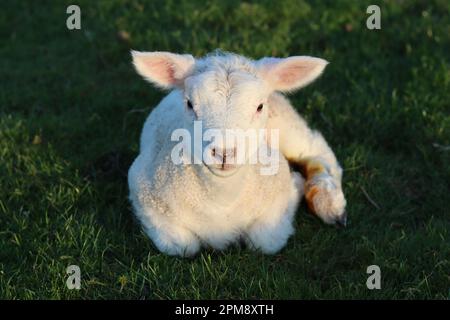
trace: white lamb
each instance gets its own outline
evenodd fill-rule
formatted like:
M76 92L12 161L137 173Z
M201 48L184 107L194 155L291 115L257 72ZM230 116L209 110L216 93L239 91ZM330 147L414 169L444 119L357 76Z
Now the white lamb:
M281 93L294 91L314 81L322 72L327 64L326 60L304 56L296 56L283 59L275 58L265 58L255 61L234 54L217 52L197 60L192 55L182 55L165 52L140 52L132 51L134 67L140 75L160 88L172 90L151 113L145 122L140 143L140 153L129 170L128 177L131 201L137 217L142 224L146 233L160 251L170 255L193 256L205 245L221 250L237 240L244 240L248 247L270 254L276 253L286 245L288 239L294 232L293 221L300 199L304 196L311 211L328 224L346 224L345 201L341 186L342 170L329 146L319 132L311 130ZM194 121L202 121L203 130L214 129L221 131L228 129L279 129L279 150L281 154L277 172L270 175L261 174L262 163L233 164L237 156L236 143L231 145L226 141L214 141L209 145L215 164L175 164L171 153L178 142L171 139L173 131L182 127L193 133ZM302 168L303 176L292 170L290 164ZM276 144L267 139L266 146L275 150Z

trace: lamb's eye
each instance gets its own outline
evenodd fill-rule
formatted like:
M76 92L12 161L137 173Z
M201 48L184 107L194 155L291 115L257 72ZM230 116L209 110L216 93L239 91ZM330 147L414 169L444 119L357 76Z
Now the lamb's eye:
M193 106L190 100L187 100L187 108L193 110Z
M260 104L257 108L257 112L262 112L263 108L263 104Z

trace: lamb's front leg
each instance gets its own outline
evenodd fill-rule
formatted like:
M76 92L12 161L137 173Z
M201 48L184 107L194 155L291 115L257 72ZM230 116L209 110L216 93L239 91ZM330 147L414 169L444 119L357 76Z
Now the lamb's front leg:
M342 189L342 170L333 152L323 137L319 132L311 130L306 123L296 112L285 98L279 95L273 95L270 101L271 112L269 120L269 128L275 128L280 130L280 149L284 156L294 165L299 166L306 179L305 188L305 198L310 210L317 215L325 222L329 224L336 224L345 225L347 220L345 211L346 201Z
M263 206L266 208L266 213L259 217L248 229L244 238L249 248L261 251L266 254L274 254L283 248L286 244L288 239L294 232L293 223L294 215L297 209L300 199L303 195L304 185L304 180L298 172L291 173L291 182L292 184L290 193L288 197L287 202L284 194L276 201L272 201Z

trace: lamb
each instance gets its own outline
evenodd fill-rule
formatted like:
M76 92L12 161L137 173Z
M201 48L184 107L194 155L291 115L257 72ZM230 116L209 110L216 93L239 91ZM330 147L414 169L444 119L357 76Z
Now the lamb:
M140 142L140 152L128 172L129 196L136 216L158 250L166 254L187 257L195 255L205 245L221 251L233 242L244 241L249 248L273 255L283 248L294 231L293 224L294 216L301 198L305 197L309 210L328 224L346 225L345 199L342 189L342 170L334 154L321 134L309 128L305 121L294 109L283 93L291 92L307 85L320 76L327 64L323 59L305 56L294 56L286 58L264 58L255 61L233 53L215 52L197 60L192 55L164 52L131 52L136 72L158 87L171 91L150 114L144 124ZM207 155L211 161L174 162L174 149L179 142L173 140L173 133L180 128L192 133L197 122L202 122L202 132L213 129L222 132L231 129L254 130L275 130L278 134L276 142L267 136L254 150L247 146L240 148L233 139L211 139L209 144L201 143L201 155ZM264 145L269 151L280 154L275 173L262 174L263 163L250 163L248 155L237 161L239 151L244 150L250 153ZM188 150L184 150L180 158L192 157ZM294 166L301 168L301 174L293 170Z

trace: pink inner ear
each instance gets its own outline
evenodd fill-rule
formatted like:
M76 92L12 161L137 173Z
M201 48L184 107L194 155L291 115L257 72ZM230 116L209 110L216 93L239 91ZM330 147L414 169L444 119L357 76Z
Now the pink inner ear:
M144 64L148 70L150 74L153 74L155 78L159 81L166 84L173 84L177 81L175 80L173 67L166 59L162 58L154 58L149 61L145 61Z
M327 61L319 58L304 56L296 56L282 59L276 58L264 58L258 62L258 66L260 69L262 77L266 79L271 86L273 90L284 91L290 91L298 89L314 81L322 72L327 64Z
M290 64L292 65L282 67L277 73L276 71L278 79L277 80L285 85L292 85L294 84L301 79L307 76L307 74L314 68L311 66L304 66L296 64Z

